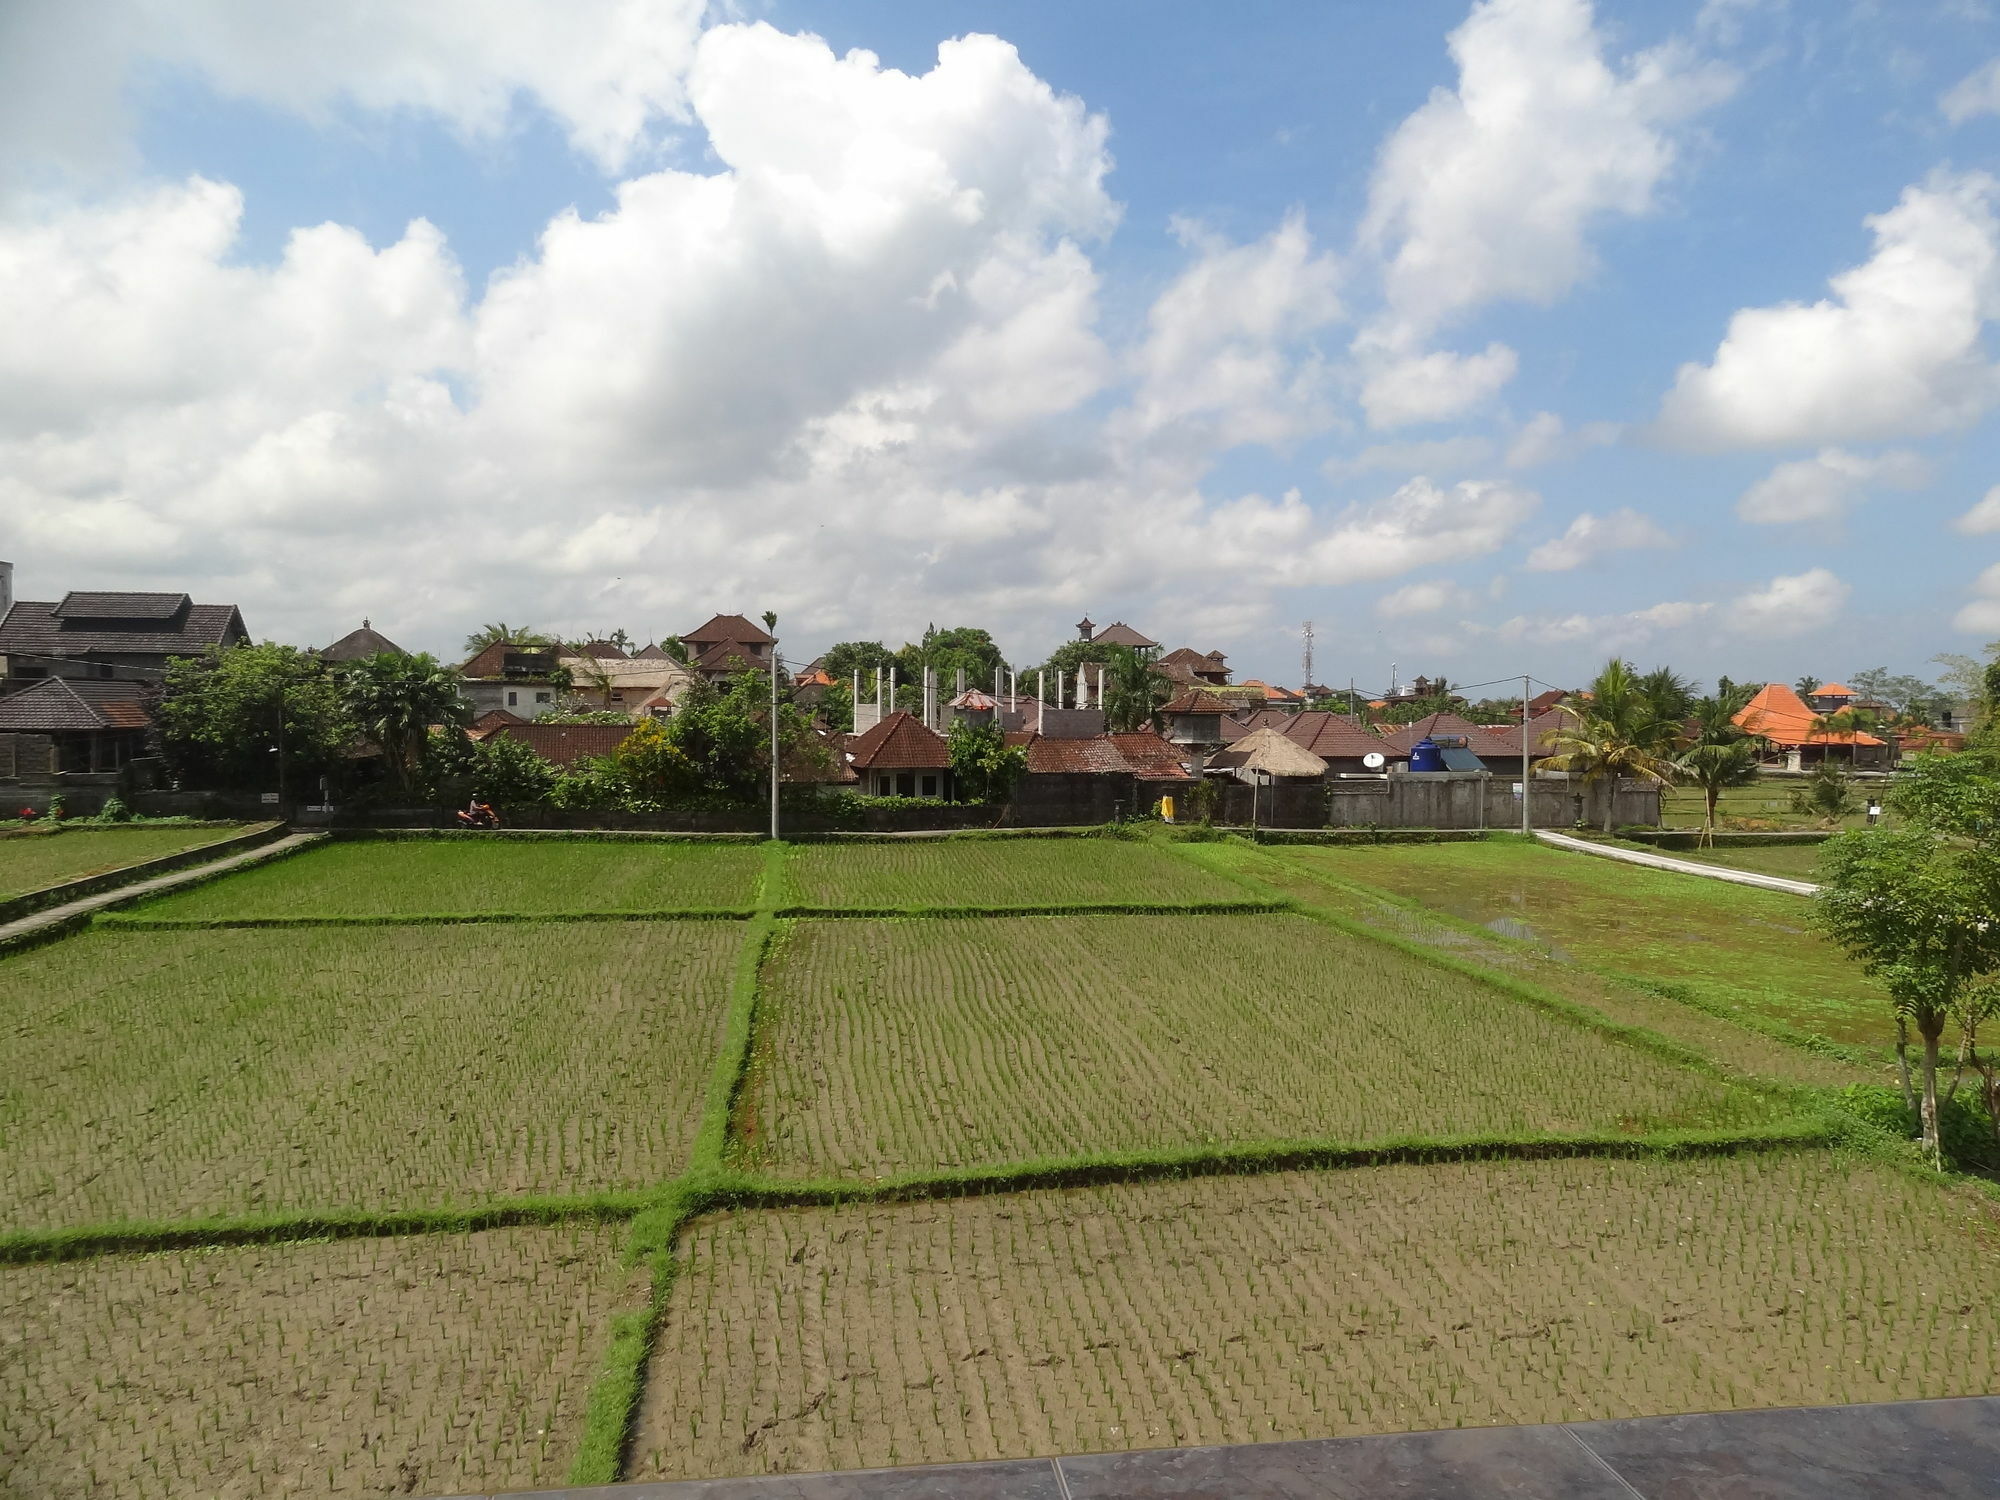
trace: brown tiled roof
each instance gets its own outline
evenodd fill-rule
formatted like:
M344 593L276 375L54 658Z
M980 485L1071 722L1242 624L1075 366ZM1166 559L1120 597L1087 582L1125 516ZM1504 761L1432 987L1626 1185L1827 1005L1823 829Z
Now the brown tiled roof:
M1193 776L1182 763L1182 750L1148 729L1134 732L1108 735L1133 775L1142 780L1194 780Z
M656 643L650 643L635 654L633 659L640 660L666 660L671 659L670 654L662 647Z
M1204 653L1183 646L1167 653L1159 659L1158 665L1162 667L1183 666L1196 671L1225 670L1226 658L1223 653L1212 651Z
M70 591L52 612L57 619L171 621L192 605L191 597L183 593L104 591Z
M146 729L153 723L143 701L150 690L149 684L127 681L50 678L0 699L0 732L32 732Z
M1212 714L1227 715L1234 711L1233 706L1214 694L1200 689L1192 689L1177 696L1162 707L1161 712L1169 715Z
M1517 738L1511 740L1449 712L1439 712L1410 725L1384 729L1382 736L1385 743L1406 755L1420 739L1441 735L1463 737L1466 748L1482 760L1518 758L1521 749Z
M601 660L629 660L631 656L613 642L601 640L593 640L578 648L578 654L584 655Z
M908 712L897 710L862 734L850 736L846 744L848 763L858 770L946 769L951 765L946 741Z
M1115 622L1092 634L1090 645L1119 645L1140 649L1156 648L1158 643L1144 636L1123 622Z
M498 726L488 739L507 738L519 741L547 760L566 768L582 759L609 756L631 733L634 725L564 724L517 723Z
M1372 752L1379 752L1391 759L1407 759L1407 751L1396 751L1383 739L1350 716L1324 711L1309 710L1293 713L1267 710L1255 714L1231 736L1234 741L1257 729L1273 728L1322 759L1331 761L1359 759Z
M703 646L719 642L732 642L772 644L776 639L742 615L724 615L718 614L694 631L684 633L680 639L692 646Z
M191 604L185 595L118 594L72 595L60 603L17 600L0 624L0 654L67 656L196 656L209 648L248 638L236 606ZM127 613L91 615L58 613L77 599L112 601L100 607L111 608L119 601L177 601L176 613L165 617L139 611L160 608L159 604L134 602Z
M1071 738L1056 738L1031 734L1007 736L1010 743L1020 743L1027 751L1026 770L1031 774L1122 774L1148 781L1186 781L1194 779L1181 763L1179 749L1148 730L1130 733Z
M513 653L547 654L552 664L556 662L559 650L558 646L516 642L496 642L486 647L458 668L460 675L467 678L486 679L503 677L505 658Z
M472 721L466 732L475 739L484 739L497 729L507 725L523 724L530 721L501 707L487 711Z
M748 645L734 640L726 640L707 647L694 657L694 666L704 671L751 670L763 670L766 659L753 654Z
M408 655L399 646L366 623L315 653L323 661L331 663L343 663L381 654Z

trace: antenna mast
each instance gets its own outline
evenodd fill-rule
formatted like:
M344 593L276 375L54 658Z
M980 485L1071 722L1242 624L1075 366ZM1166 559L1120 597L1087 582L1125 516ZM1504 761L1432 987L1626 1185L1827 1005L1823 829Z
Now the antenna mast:
M1308 620L1302 624L1302 664L1303 678L1301 686L1301 698L1309 704L1310 691L1313 680L1314 629L1312 621Z

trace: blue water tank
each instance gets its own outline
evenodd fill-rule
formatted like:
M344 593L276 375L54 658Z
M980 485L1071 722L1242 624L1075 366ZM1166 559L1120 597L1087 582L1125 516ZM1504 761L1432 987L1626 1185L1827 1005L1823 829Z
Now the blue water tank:
M1429 737L1424 737L1412 747L1408 771L1413 773L1442 772L1447 769L1440 747Z

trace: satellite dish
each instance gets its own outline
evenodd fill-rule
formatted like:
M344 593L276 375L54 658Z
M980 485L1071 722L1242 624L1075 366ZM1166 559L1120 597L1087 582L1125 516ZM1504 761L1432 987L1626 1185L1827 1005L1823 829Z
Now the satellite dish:
M1383 768L1387 760L1382 752L1367 752L1363 758L1363 765L1370 770L1378 770Z

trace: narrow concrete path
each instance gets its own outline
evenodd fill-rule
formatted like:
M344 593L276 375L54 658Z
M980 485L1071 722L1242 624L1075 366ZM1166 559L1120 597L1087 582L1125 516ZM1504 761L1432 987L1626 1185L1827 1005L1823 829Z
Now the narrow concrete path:
M1672 872L1699 876L1731 883L1809 897L1816 895L1820 889L1817 884L1753 872L1683 860L1644 851L1622 849L1545 830L1535 830L1536 839L1555 848Z
M1402 1496L1439 1500L1666 1500L1724 1497L1745 1500L1878 1500L1906 1496L1935 1500L1996 1500L2000 1495L2000 1398L1975 1397L1836 1407L1775 1409L1533 1426L1473 1428L1353 1438L1172 1449L899 1469L667 1482L507 1493L515 1500L940 1500L1373 1500Z
M305 846L325 841L329 836L324 833L293 833L277 840L209 863L196 865L43 910L0 927L0 951L78 927L100 912L282 857Z

